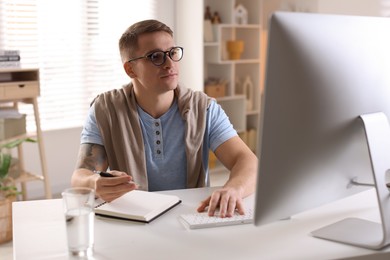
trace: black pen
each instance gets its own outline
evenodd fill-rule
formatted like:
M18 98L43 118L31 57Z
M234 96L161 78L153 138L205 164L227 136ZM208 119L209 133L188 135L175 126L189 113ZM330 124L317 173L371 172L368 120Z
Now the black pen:
M98 174L102 177L117 177L107 172L99 171L93 171ZM133 183L138 186L135 182L132 181L128 183Z
M95 171L93 172L97 173L102 177L115 177L115 176L107 172L99 171Z

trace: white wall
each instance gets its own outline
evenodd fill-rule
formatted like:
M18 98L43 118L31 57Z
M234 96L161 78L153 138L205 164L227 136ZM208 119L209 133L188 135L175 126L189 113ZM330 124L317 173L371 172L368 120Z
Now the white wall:
M322 13L341 14L352 15L375 16L381 16L380 8L381 0L318 0L318 12Z
M184 47L184 55L182 60L180 63L180 82L189 88L196 90L203 90L203 22L203 1L199 0L176 0L176 16L175 14L176 21L175 28L176 44Z
M175 28L175 4L176 0L162 0L164 1L159 0L155 0L156 2L156 7L157 19L165 23L169 26L174 30ZM129 0L125 0L123 1L127 1Z
M279 9L278 10L313 12L333 14L359 15L374 16L380 16L381 13L380 9L382 0L264 0L264 8L266 15L271 10Z
M43 132L43 138L46 155L47 165L50 183L53 194L60 194L65 188L70 187L70 179L76 162L80 139L81 127L79 128L75 128ZM41 174L41 170L39 157L39 153L37 144L23 143L23 149L25 161L25 169L33 173ZM43 182L39 181L27 182L27 195L28 199L44 198L44 189Z

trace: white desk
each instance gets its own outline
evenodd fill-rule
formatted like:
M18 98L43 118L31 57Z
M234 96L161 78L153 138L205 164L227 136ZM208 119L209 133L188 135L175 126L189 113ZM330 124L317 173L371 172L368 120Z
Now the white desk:
M165 192L178 195L182 200L181 204L149 224L145 224L95 217L95 252L94 259L183 259L188 260L197 259L233 259L237 260L264 259L331 259L361 256L353 259L390 259L389 246L380 252L341 244L311 237L309 233L313 230L346 217L354 216L378 221L379 215L377 211L374 191L370 190L356 195L295 216L290 220L281 221L260 227L249 224L245 225L213 228L198 230L186 230L178 220L178 216L183 213L193 212L200 201L212 192L212 188L181 190ZM52 200L26 201L13 203L13 242L15 259L70 259L67 253L65 226L61 199ZM251 204L253 200L253 196L244 202Z

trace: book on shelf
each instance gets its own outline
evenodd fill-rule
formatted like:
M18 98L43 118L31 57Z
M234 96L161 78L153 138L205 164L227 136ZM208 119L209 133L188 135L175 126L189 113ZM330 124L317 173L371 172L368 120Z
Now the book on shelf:
M8 50L0 49L0 68L8 67L6 68L13 67L20 67L20 61L21 59L19 50Z
M12 50L0 49L0 56L20 56L20 51L18 50Z
M8 61L6 62L0 62L0 68L20 68L21 66L21 65L20 61Z
M18 61L20 61L20 55L0 55L0 62Z
M181 203L180 198L174 195L163 194L156 192L150 192L138 190L134 190L127 193L111 202L101 202L97 201L97 205L95 207L95 215L100 216L141 222L148 223L165 213L177 205Z

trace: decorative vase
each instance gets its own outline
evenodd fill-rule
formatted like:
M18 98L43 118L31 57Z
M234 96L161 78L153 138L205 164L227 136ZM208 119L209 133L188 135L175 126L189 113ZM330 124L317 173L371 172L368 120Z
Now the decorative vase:
M227 41L227 50L229 55L229 59L234 60L239 60L244 49L244 42L240 40L235 40L233 41Z
M246 97L247 112L253 110L253 106L254 100L253 102L254 96L254 88L253 84L249 75L247 75L242 85L243 93Z

